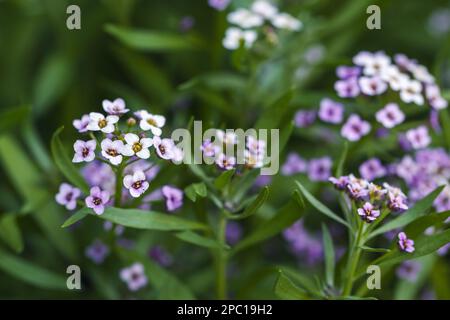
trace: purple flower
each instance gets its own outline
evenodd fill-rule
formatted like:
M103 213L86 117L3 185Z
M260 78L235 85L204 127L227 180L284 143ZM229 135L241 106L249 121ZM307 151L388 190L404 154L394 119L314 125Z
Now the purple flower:
M366 180L353 178L347 186L347 192L350 198L354 199L355 200L363 200L368 198L369 195L368 184Z
M75 152L72 162L76 163L93 161L95 157L96 142L95 140L91 140L87 141L78 140L74 143L73 148Z
M282 174L288 176L296 174L296 173L305 172L307 168L307 165L306 161L297 154L293 152L292 152L288 154L287 159L283 165L281 169Z
M219 11L222 11L226 9L230 2L230 0L208 0L208 2L209 6Z
M183 205L183 191L177 188L169 186L165 186L163 187L162 188L162 193L164 197L166 200L166 206L168 211L174 211L179 208Z
M233 169L236 164L236 158L234 157L228 157L224 154L219 154L215 161L219 168L223 169L224 170L229 170Z
M338 68L337 66L336 73L337 75L340 79L345 80L358 77L361 73L361 69L359 67L345 66L339 66Z
M106 100L103 100L102 104L104 111L111 115L121 115L126 113L130 110L126 108L125 102L122 98L118 98L113 101Z
M422 125L414 129L411 129L406 132L406 137L409 142L414 149L419 149L427 147L431 142L431 139L429 135L427 127Z
M341 123L343 119L344 110L342 104L327 98L325 98L321 100L320 104L320 108L318 114L319 117L322 121L335 124Z
M350 78L346 80L339 80L335 82L334 87L335 91L336 91L338 96L342 98L352 98L357 96L360 94L360 90L357 79L355 78Z
M380 160L376 158L371 158L360 165L359 170L361 177L367 180L371 181L377 178L379 178L385 176L387 172L383 165L382 165Z
M157 245L153 247L152 247L149 252L149 257L160 265L164 267L166 267L170 266L173 262L173 257L161 246Z
M419 273L421 269L421 264L419 263L420 262L408 260L410 261L405 261L397 268L396 273L399 278L412 282L415 282Z
M392 211L397 212L403 212L409 209L406 203L406 198L398 195L394 195L390 193L388 193L388 206Z
M254 155L262 155L265 151L266 146L266 142L263 140L259 140L252 136L248 136L247 138L246 145L247 148L250 153Z
M87 128L90 122L90 118L89 115L84 115L80 118L82 119L75 119L73 122L73 126L77 129L79 133L83 133L88 131L88 129Z
M81 192L79 189L72 186L66 183L62 183L59 188L59 192L56 194L55 198L57 203L65 206L67 210L74 210L76 207L76 201L79 196L80 196Z
M231 221L227 224L226 233L226 241L229 245L233 245L235 244L241 239L242 235L242 229L241 225L237 222L233 221Z
M341 190L346 190L347 188L348 183L349 185L350 180L348 176L342 176L337 178L335 177L330 177L328 180L334 185L336 189Z
M387 83L382 80L378 77L374 76L376 77L363 77L359 78L358 82L362 93L366 95L371 96L379 95L383 93L387 90L388 86Z
M440 110L446 108L447 108L448 104L447 100L444 99L441 95L440 90L438 86L433 84L434 85L427 85L426 88L426 97L431 107L436 110Z
M447 185L447 186L439 195L434 202L434 205L437 211L440 212L446 211L450 210L450 186Z
M437 255L443 256L447 254L447 253L450 249L450 242L446 244L445 245L438 249L437 253L439 254Z
M101 215L104 211L105 207L110 198L110 194L106 191L103 191L97 186L90 188L90 194L85 200L86 205L88 208L92 208L97 215Z
M204 141L203 141L202 145L200 148L204 155L204 156L209 157L213 157L221 151L221 149L217 144L213 142L209 139L208 139Z
M146 180L146 176L144 172L142 171L137 171L132 175L126 175L123 180L123 182L124 186L128 189L132 197L136 198L141 196L148 188L149 184Z
M369 123L361 119L358 115L354 114L352 114L343 126L341 130L341 135L345 138L350 141L356 141L360 140L363 136L367 135L370 131L371 127Z
M435 110L431 110L429 118L429 121L430 125L432 128L436 133L440 133L442 130L440 123L439 116L439 112Z
M378 210L374 210L374 208L372 204L368 202L366 202L363 206L362 208L358 208L357 211L359 216L365 221L369 223L375 220L380 215L380 211Z
M175 154L174 155L174 150L175 146L173 140L165 138L166 139L162 139L158 136L154 136L153 139L153 144L157 153L160 158L167 160L174 158Z
M128 287L130 291L136 291L140 289L141 288L146 286L148 281L146 276L145 273L144 266L140 263L134 263L134 264L127 268L122 269L120 272L120 277L122 281L126 282Z
M105 139L101 142L102 156L109 160L113 165L117 165L121 163L123 158L122 156L122 152L124 148L124 144L121 140L117 140L113 141L109 138Z
M294 117L294 120L295 126L300 128L307 127L313 124L315 120L316 116L316 112L314 111L304 110L300 110L298 111L297 111Z
M402 112L397 104L393 103L388 103L384 108L380 110L376 113L376 117L377 121L387 128L392 128L399 124L400 124L404 121L405 117L404 113Z
M327 157L321 157L323 158L312 159L310 160L308 168L308 176L310 180L315 181L327 181L331 174L332 161L331 158Z
M398 235L398 245L401 251L411 253L415 251L414 245L414 241L410 239L408 239L406 234L404 232L400 232Z
M97 239L91 245L87 247L85 251L85 255L95 263L97 264L101 264L109 253L109 249L107 245L106 245L101 241Z

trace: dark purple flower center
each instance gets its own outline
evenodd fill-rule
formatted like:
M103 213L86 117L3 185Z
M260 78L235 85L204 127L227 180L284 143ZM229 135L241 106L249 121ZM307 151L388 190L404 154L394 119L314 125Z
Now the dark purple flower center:
M106 152L107 154L113 157L119 156L118 155L118 154L117 150L113 149L108 149Z
M94 205L98 206L102 204L102 202L101 198L95 197L94 196L93 201Z
M141 180L139 181L137 181L132 184L132 188L137 189L141 188L142 186L143 181Z
M70 192L66 194L65 199L68 203L69 202L71 201L73 196L73 192Z
M87 157L89 155L90 149L86 147L84 147L82 151L82 155L83 157Z

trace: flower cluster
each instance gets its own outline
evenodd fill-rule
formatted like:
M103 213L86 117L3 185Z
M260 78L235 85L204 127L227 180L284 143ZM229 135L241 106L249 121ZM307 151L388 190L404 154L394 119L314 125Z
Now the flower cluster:
M324 157L311 159L308 161L299 156L297 153L292 152L288 154L288 155L286 160L281 169L282 174L287 176L294 175L298 173L306 173L311 181L327 181L331 174L332 162L331 157Z
M266 26L265 31L269 39L275 37L273 30L274 28L292 31L299 31L302 27L301 21L288 14L289 13L280 12L279 9L267 0L257 0L252 3L250 9L240 8L228 14L227 19L230 24L234 25L226 30L225 38L223 40L223 45L226 49L233 50L238 49L242 44L249 49L258 38L258 32L254 29Z
M88 136L90 140L77 140L73 146L74 152L73 163L87 163L82 170L82 174L90 187L90 194L85 197L85 204L97 214L102 214L107 206L112 204L112 198L123 200L129 197L138 198L145 194L149 187L149 183L154 177L160 168L153 163L147 162L153 151L159 159L170 160L175 163L179 163L184 156L182 150L177 147L172 139L161 138L162 130L166 121L164 116L152 114L145 110L134 112L134 116L121 123L120 121L130 110L126 108L125 101L119 98L112 101L104 100L102 105L106 114L92 112L73 122L74 127L81 133ZM55 200L69 210L74 210L81 193L79 189L63 183ZM168 211L172 211L181 206L182 202L182 195L166 195ZM116 190L122 192L119 196L115 194ZM116 181L118 175L122 181ZM123 184L118 188L117 183Z

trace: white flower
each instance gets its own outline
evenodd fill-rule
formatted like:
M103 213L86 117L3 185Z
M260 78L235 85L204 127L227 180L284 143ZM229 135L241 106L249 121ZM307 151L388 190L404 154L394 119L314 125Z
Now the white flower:
M401 72L400 71L397 66L393 65L391 65L381 70L380 76L382 80L386 81L388 83L392 90L397 91L401 90L402 87L409 81L409 77L405 74Z
M104 139L101 143L102 155L107 159L114 165L119 165L122 161L122 153L124 146L122 141L121 140L117 140L113 141L109 139Z
M239 48L242 42L246 48L250 48L253 44L257 37L257 32L250 30L245 31L235 27L231 27L226 30L225 38L223 40L223 45L226 49L231 50L235 50Z
M264 158L262 154L254 154L247 150L244 150L245 165L249 168L259 168L263 167L264 164L263 160Z
M173 154L173 155L172 159L171 159L173 163L177 164L181 163L184 158L184 153L182 149L177 147L178 146L174 146L172 150Z
M138 113L140 118L141 118L140 122L140 126L142 130L146 131L151 130L152 134L156 136L161 136L162 132L161 128L165 125L166 120L164 116L151 114L144 110L143 110Z
M142 159L148 159L150 156L150 152L148 148L153 145L153 140L150 138L140 138L137 134L129 133L124 136L124 138L127 144L122 148L122 154L126 156L131 156L135 155Z
M385 82L378 77L360 77L358 81L359 87L360 85L361 92L367 95L372 96L379 95L383 93L387 90L387 86L386 82Z
M412 102L418 105L423 105L424 101L424 98L422 94L421 95L422 89L422 85L419 81L415 80L410 80L404 84L400 92L400 99L406 103L410 103Z
M243 29L247 29L257 27L263 25L264 21L263 17L251 11L246 9L241 8L228 14L227 18L228 22L237 25Z
M373 55L368 57L363 61L363 65L364 67L363 72L365 75L372 76L378 75L382 73L383 69L387 68L390 65L391 61L390 57L388 56L383 52L377 52L373 54L371 54Z
M298 31L302 28L302 24L303 25L301 21L286 13L279 13L273 17L271 21L272 23L276 28L289 30L294 31Z
M172 139L162 139L158 136L153 137L153 144L157 153L160 158L167 160L173 159L174 157L174 148L176 148Z
M218 140L219 141L225 144L237 144L237 135L233 132L225 132L222 130L216 130L216 136Z
M128 189L132 197L136 198L142 195L148 189L149 185L149 184L146 180L146 176L144 172L142 171L137 171L132 175L126 175L123 180L123 182L124 186Z
M427 85L425 89L427 99L432 108L438 110L446 108L448 106L448 102L441 96L440 90L438 86L434 84L430 84L432 85Z
M266 19L270 19L274 17L278 12L278 8L268 1L262 0L257 0L252 4L251 9L253 12L258 14Z
M262 140L259 140L252 136L248 136L247 139L246 146L251 154L258 155L264 154L266 146L266 141Z
M119 117L115 115L110 115L106 117L100 113L92 112L89 115L90 119L90 123L87 127L88 130L95 131L101 131L105 133L110 133L114 132L115 128L114 124L118 122L119 121Z
M113 101L106 100L108 99L103 100L102 105L105 112L112 115L121 115L126 113L130 110L126 108L125 102L122 98L118 98Z
M422 65L416 64L417 65L413 65L410 70L414 77L421 82L423 82L427 84L431 84L435 82L435 78L431 75L426 67Z

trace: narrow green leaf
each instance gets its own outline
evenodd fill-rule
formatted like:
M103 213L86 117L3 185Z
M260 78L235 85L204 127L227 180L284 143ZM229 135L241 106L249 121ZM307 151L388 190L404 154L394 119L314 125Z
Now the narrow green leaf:
M212 248L216 249L219 248L223 249L227 249L230 247L226 246L223 246L214 239L208 238L204 236L202 236L194 232L188 231L183 231L185 232L180 232L175 234L175 236L179 239L184 241L201 247Z
M438 229L444 225L446 220L450 217L450 211L444 211L446 212L433 213L420 217L415 220L404 228L404 232L410 237L414 238L419 236L424 233L427 228L431 227L435 227Z
M328 285L333 286L334 284L335 257L335 253L333 243L333 241L328 229L325 225L326 224L322 224L323 244L324 248L325 272L325 278Z
M235 169L231 169L233 170L227 170L223 172L215 179L214 184L217 189L222 190L227 186L233 176L235 172Z
M367 252L376 253L386 253L391 251L390 249L382 248L374 248L366 246L360 246L361 249Z
M343 150L339 159L335 174L336 177L341 177L343 174L345 162L348 154L348 150L349 146L347 141L345 141Z
M305 291L298 287L280 270L278 276L275 286L274 290L276 295L281 299L288 300L300 300L311 299Z
M344 225L350 229L351 229L350 225L324 205L310 193L309 192L299 181L295 181L298 186L301 192L312 206L316 208L318 211L332 219Z
M17 257L9 254L0 249L0 269L1 269L8 274L22 281L42 289L50 289L67 290L65 277L54 273L39 266Z
M85 193L89 193L89 188L86 182L82 177L79 172L70 159L66 153L65 149L59 137L60 134L65 127L60 127L53 135L51 142L51 149L54 161L63 175L72 183L79 188Z
M92 210L88 208L84 207L86 208L82 208L72 215L65 221L61 227L64 228L68 227L72 225L81 220L91 213Z
M247 206L242 214L232 216L231 219L243 219L248 217L256 213L259 208L264 204L268 197L269 193L269 189L266 185L266 187L262 188L260 192L256 198L251 204Z
M372 232L369 238L370 239L378 235L394 229L400 228L410 223L416 219L426 214L428 209L431 207L434 201L441 192L445 186L440 186L430 193L425 197L416 203L412 208L401 214L401 215Z
M18 226L17 221L17 215L11 214L6 214L0 217L0 236L14 251L19 253L19 252L23 251L24 246L21 232Z

